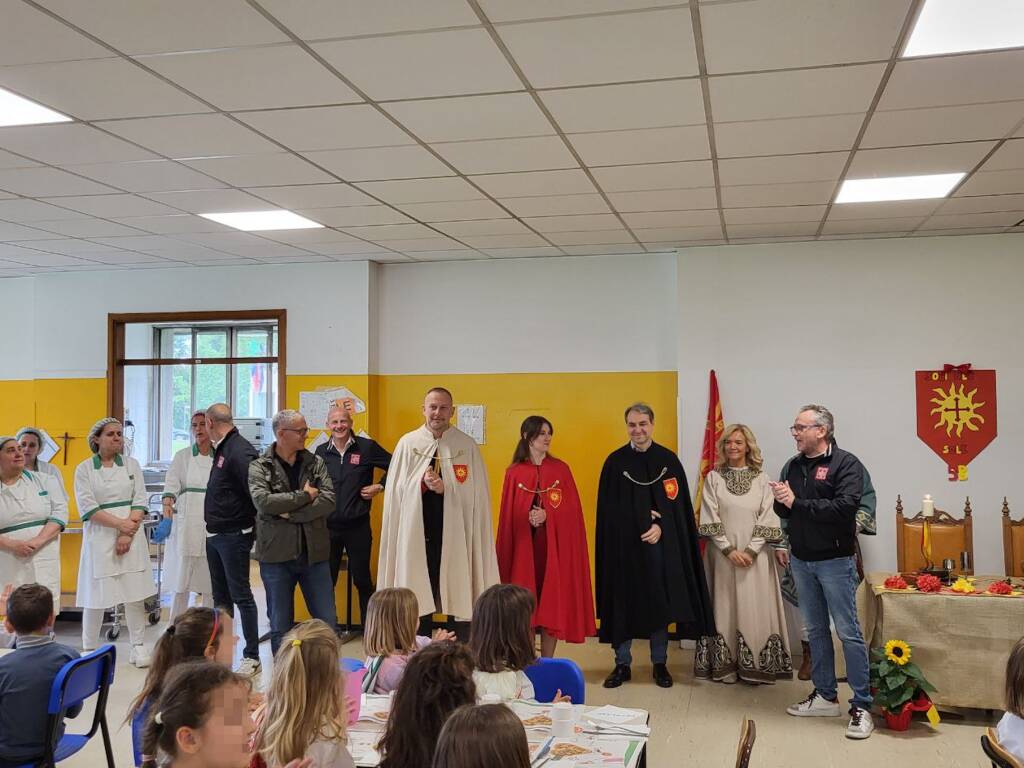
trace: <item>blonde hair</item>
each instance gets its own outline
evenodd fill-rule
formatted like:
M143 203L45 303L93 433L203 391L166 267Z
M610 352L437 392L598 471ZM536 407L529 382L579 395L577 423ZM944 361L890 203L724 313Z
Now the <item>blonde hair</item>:
M343 677L340 666L341 648L335 631L322 621L315 619L300 624L285 635L276 657L270 688L267 693L265 716L258 742L259 752L268 765L284 765L293 760L303 758L311 745L318 741L346 741L347 709L344 702Z
M761 471L763 464L763 458L755 437L749 427L740 423L727 425L716 445L716 461L715 468L720 469L728 464L725 454L724 447L725 442L734 432L738 431L742 433L747 445L746 464L749 468Z
M396 653L410 654L416 650L416 632L418 625L418 602L414 592L406 588L386 588L375 591L368 603L364 626L363 646L367 656L386 656Z

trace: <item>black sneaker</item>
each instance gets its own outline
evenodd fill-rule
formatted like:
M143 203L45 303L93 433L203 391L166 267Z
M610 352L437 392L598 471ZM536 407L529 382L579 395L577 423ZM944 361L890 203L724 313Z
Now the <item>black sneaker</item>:
M631 680L631 669L629 665L617 664L613 670L603 682L603 687L608 688L615 688L620 687L623 683Z
M673 683L673 679L668 671L665 663L655 663L653 666L653 679L659 687L666 688L672 687Z

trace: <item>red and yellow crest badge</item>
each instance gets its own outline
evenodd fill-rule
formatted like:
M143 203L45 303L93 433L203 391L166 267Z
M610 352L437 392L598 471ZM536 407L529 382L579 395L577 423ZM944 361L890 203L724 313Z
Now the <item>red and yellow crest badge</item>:
M679 485L676 478L673 477L663 480L663 485L667 498L674 501L677 498L679 490Z
M468 465L462 464L456 464L452 466L456 480L461 484L464 484L469 477L469 470Z
M562 490L556 488L550 491L547 496L550 506L555 509L559 507L563 498Z

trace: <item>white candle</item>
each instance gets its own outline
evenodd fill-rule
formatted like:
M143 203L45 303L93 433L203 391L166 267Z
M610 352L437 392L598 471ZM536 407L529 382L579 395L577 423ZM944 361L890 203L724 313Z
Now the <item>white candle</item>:
M934 503L930 494L926 494L923 499L922 504L922 512L924 517L929 518L934 517Z

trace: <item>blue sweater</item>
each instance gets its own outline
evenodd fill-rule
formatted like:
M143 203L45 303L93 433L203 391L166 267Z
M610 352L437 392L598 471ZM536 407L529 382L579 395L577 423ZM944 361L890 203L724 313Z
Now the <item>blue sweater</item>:
M69 647L44 638L32 636L19 638L19 647L13 652L0 657L0 768L22 764L43 755L47 735L48 703L53 681L66 662L79 658L79 653ZM78 715L79 707L67 712L70 717Z

